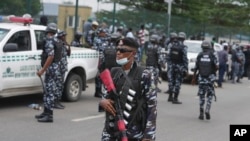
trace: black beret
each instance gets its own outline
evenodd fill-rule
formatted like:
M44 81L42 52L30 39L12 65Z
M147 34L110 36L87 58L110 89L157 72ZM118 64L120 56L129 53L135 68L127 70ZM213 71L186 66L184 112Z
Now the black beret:
M121 46L123 45L131 47L137 49L139 48L139 44L138 43L134 38L126 37L122 39L121 38L118 42L118 45Z

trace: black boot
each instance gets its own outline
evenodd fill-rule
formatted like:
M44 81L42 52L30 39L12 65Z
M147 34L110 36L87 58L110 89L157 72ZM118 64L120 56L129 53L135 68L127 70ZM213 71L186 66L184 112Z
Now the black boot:
M40 114L39 115L35 115L35 118L38 119L43 117L47 114L44 114L48 112L48 109L44 107L44 111Z
M54 106L55 109L64 109L65 107L65 106L61 104L60 100L56 100Z
M38 122L53 122L53 111L48 109L48 110L42 118L38 118Z
M204 112L203 108L200 108L200 114L198 118L201 120L204 120Z
M171 92L169 93L168 102L172 102L173 100L173 94Z
M172 103L175 104L182 104L182 102L178 100L178 97L179 93L175 93L174 96Z
M210 120L211 116L210 118L210 114L211 113L207 112L205 114L207 120Z

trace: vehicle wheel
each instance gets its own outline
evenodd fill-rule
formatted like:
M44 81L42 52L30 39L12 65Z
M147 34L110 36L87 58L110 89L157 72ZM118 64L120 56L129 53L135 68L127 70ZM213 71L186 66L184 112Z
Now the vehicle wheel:
M82 93L82 89L83 83L81 77L78 75L73 73L69 75L65 83L65 86L63 96L63 100L69 101L72 102L77 101L80 97Z

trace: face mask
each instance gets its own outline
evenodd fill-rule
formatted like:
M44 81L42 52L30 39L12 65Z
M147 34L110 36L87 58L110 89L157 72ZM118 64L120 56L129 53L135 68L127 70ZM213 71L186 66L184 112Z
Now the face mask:
M118 65L122 65L122 66L128 63L129 62L128 58L121 58L123 59L116 60L116 61Z

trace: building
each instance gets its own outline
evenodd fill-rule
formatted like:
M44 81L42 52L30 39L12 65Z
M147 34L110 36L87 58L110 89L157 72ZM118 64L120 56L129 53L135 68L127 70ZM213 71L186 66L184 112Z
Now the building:
M43 3L43 9L40 13L40 16L43 15L47 16L49 21L47 22L53 22L57 23L58 27L60 30L64 30L67 34L67 42L69 43L73 40L74 36L75 22L75 5L67 4L46 3ZM92 8L88 6L80 6L79 4L78 9L78 22L76 30L80 32L82 32L83 23L90 17L92 12Z

